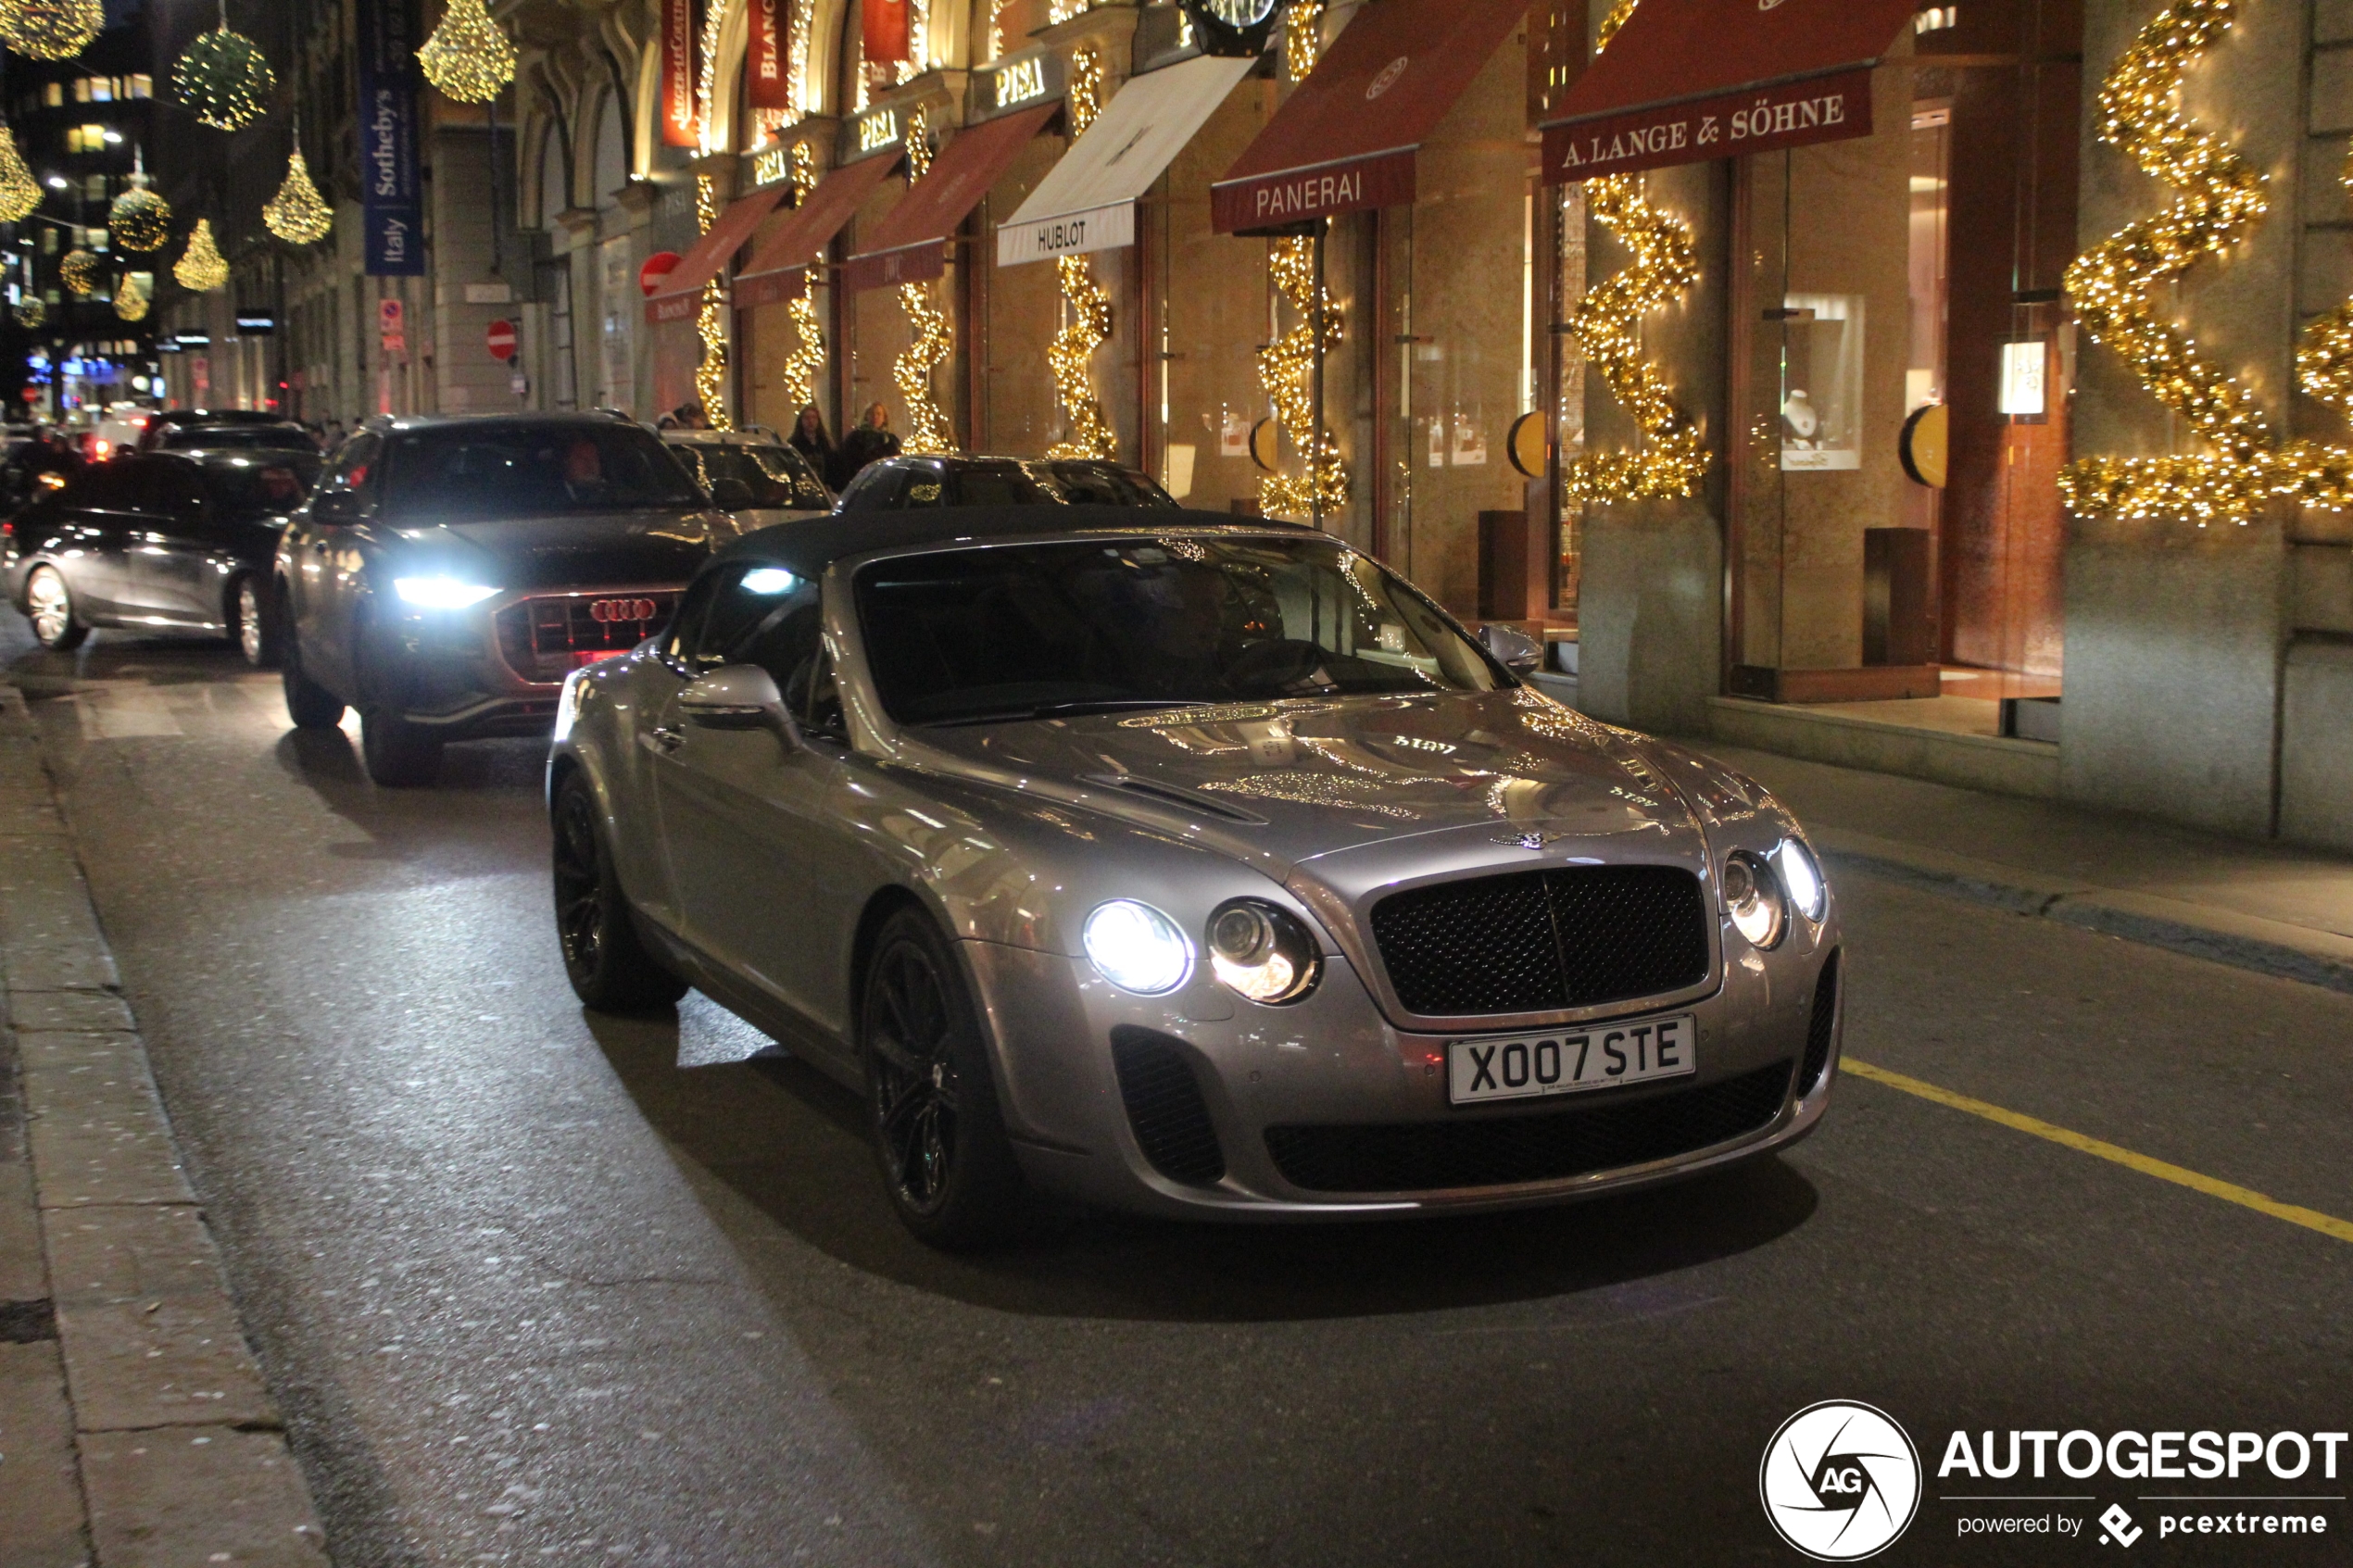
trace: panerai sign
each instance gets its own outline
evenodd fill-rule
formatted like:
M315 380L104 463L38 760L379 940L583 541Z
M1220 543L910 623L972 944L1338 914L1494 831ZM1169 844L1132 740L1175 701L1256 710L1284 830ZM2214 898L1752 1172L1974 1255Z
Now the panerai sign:
M1545 128L1544 160L1547 182L1558 183L1868 135L1871 132L1870 69L1860 69L1721 96L1602 115Z

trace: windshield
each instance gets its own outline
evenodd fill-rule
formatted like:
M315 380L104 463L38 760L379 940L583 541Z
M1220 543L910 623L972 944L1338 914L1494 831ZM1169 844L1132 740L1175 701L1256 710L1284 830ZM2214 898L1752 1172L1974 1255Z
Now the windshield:
M632 425L486 421L396 433L387 442L386 507L396 515L422 514L441 521L481 521L638 508L701 508L705 502L653 434Z
M752 493L751 507L764 508L830 508L833 500L800 455L790 447L747 444L696 444L673 445L672 451L689 466L707 492L718 480L733 478L745 483Z
M316 454L283 451L222 459L206 464L207 482L220 514L232 519L283 516L300 506L316 482L322 461Z
M1072 504L1095 504L1126 507L1150 507L1175 509L1179 505L1149 477L1124 470L1114 464L1076 461L1050 461L1041 465L1062 493L1063 499Z
M264 425L252 427L220 427L209 426L168 429L160 445L166 450L275 448L312 445L308 434L298 427L283 425Z
M1148 539L1058 543L947 551L877 562L860 571L855 590L865 650L885 709L900 723L971 722L1137 708L1326 696L1492 690L1504 683L1485 658L1419 595L1372 561L1327 537L1290 539Z

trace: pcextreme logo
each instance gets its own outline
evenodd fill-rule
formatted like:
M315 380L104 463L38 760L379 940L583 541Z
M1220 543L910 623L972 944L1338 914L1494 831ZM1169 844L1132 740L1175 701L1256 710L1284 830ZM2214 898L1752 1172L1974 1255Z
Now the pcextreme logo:
M1901 1537L1916 1514L1921 1496L1922 1467L1917 1449L1900 1424L1872 1405L1832 1399L1807 1407L1785 1421L1768 1444L1759 1474L1760 1496L1768 1520L1788 1545L1816 1562L1856 1562L1877 1554Z

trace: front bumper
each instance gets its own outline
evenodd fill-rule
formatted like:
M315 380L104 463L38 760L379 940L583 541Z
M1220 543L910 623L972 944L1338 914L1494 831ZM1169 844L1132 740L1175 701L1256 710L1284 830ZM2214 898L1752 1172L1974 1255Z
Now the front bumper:
M1038 1188L1094 1205L1180 1217L1297 1219L1493 1210L1554 1203L1674 1180L1786 1147L1809 1134L1826 1110L1843 1012L1834 982L1827 1022L1816 1020L1816 989L1838 936L1832 927L1799 952L1749 953L1731 936L1732 960L1717 988L1700 1001L1619 1010L1628 1019L1671 1010L1696 1015L1698 1070L1688 1077L1537 1100L1457 1109L1446 1097L1447 1036L1398 1030L1386 1020L1344 957L1328 956L1327 977L1310 999L1291 1008L1259 1008L1201 978L1170 998L1141 998L1111 988L1085 960L975 941L963 945L999 1047L1005 1115L1026 1174ZM1406 1162L1415 1170L1450 1170L1443 1150L1500 1138L1568 1150L1539 1179L1480 1179L1409 1186L1354 1185L1333 1149L1405 1148L1439 1156ZM1176 1085L1172 1061L1189 1073L1215 1148L1203 1156L1199 1128L1170 1137L1166 1102L1140 1094L1132 1054L1126 1080L1114 1060L1114 1032L1123 1050L1150 1043L1160 1085ZM1325 1158L1302 1158L1302 1144L1320 1145ZM1398 1169L1375 1159L1355 1169Z
M578 652L604 657L625 652L665 621L682 586L673 583L648 586L634 584L506 593L459 612L422 610L381 597L361 654L370 702L413 724L437 731L451 740L546 735L553 727L564 678L573 663L535 650L527 631L534 612L617 603L655 606L655 615L589 623L611 631L598 640L616 646L584 647ZM517 617L522 617L526 634L517 637Z

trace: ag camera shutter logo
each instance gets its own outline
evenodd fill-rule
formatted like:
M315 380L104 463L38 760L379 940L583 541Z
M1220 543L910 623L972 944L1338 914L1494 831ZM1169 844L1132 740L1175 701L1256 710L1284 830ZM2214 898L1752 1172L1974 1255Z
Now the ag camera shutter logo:
M1898 1539L1915 1517L1921 1495L1921 1462L1905 1429L1884 1412L1863 1403L1831 1400L1807 1407L1785 1421L1767 1447L1759 1475L1760 1497L1768 1520L1784 1541L1807 1558L1821 1562L1855 1562L1873 1556Z

